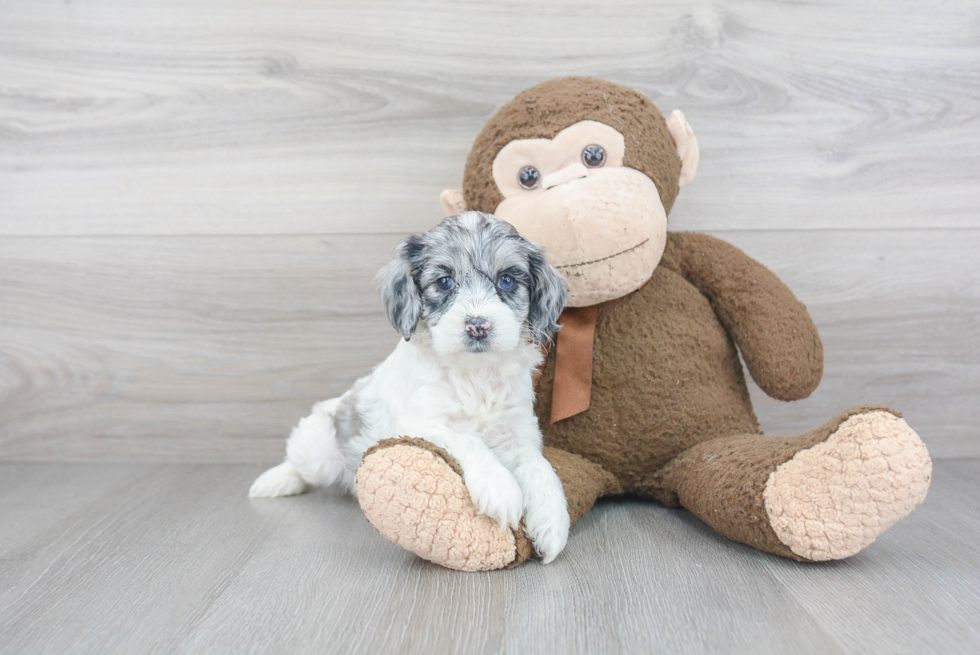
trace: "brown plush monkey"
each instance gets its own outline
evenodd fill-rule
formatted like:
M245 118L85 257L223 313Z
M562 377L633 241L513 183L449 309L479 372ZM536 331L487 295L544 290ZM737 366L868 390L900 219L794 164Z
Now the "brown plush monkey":
M675 111L667 121L649 100L632 89L586 77L555 79L524 91L498 111L477 138L466 165L463 192L444 191L441 201L449 214L469 209L495 213L545 249L550 260L569 280L569 301L555 347L550 349L538 388L537 412L546 440L545 453L563 482L573 524L587 512L599 496L630 493L686 508L725 536L768 552L803 561L839 559L855 554L925 499L932 468L926 447L896 411L880 406L855 406L813 430L797 437L763 437L753 412L737 352L765 393L782 400L806 398L822 377L822 344L806 309L774 274L733 246L703 234L666 232L667 215L679 190L694 178L700 153L684 114ZM416 434L368 450L358 475L358 497L369 520L384 536L429 560L457 569L482 570L518 565L534 554L523 533L503 532L470 504L457 463Z

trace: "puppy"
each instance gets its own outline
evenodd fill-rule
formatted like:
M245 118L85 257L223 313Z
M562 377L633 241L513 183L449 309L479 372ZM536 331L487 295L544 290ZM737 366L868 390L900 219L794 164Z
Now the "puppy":
M547 262L540 247L527 241L510 224L484 213L468 212L448 218L425 234L410 237L397 247L395 257L378 275L383 301L391 324L403 337L391 355L341 397L321 402L293 430L287 442L285 462L265 472L251 485L250 497L274 497L301 493L309 485L339 485L353 494L364 451L384 438L421 437L449 452L461 466L466 487L477 509L506 527L516 528L523 517L525 530L545 564L552 561L564 549L570 524L562 484L542 453L542 437L533 408L532 374L542 361L542 346L552 338L567 295L561 276Z

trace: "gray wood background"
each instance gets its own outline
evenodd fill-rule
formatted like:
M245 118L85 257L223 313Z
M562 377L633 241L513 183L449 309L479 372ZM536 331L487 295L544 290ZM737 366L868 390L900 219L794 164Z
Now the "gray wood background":
M752 391L766 433L796 433L860 402L883 402L902 410L937 458L980 456L980 6L974 2L469 2L182 0L48 2L0 0L0 460L272 461L281 458L285 433L314 401L338 394L389 352L397 338L384 319L371 280L400 238L438 222L440 190L459 186L467 150L484 122L516 92L550 77L585 73L636 87L666 111L683 109L697 134L703 155L697 180L683 191L669 218L672 230L704 230L734 243L778 273L810 308L828 353L824 383L809 400L784 405Z

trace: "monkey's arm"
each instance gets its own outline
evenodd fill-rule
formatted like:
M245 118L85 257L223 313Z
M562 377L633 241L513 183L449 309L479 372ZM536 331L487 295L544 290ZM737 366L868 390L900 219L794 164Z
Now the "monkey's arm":
M663 263L673 265L709 299L716 314L737 345L754 380L770 397L789 401L807 397L819 384L823 371L823 348L818 332L805 307L775 274L734 246L711 236L694 233L669 233Z

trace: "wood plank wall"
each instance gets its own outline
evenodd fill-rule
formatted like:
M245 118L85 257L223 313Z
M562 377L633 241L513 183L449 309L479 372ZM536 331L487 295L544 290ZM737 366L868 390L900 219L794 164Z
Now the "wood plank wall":
M882 402L902 410L936 457L980 456L980 6L975 2L687 2L538 2L170 0L45 2L0 0L0 460L277 461L288 429L316 400L338 394L388 353L397 338L383 317L371 279L401 237L437 223L439 191L458 186L471 141L494 111L521 89L555 76L586 73L638 88L666 111L682 108L697 133L703 155L697 180L683 191L670 216L672 230L703 230L729 240L776 271L808 306L822 332L827 356L824 383L811 398L788 405L752 390L766 433L798 433L857 403Z

